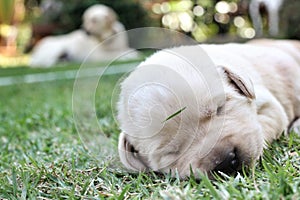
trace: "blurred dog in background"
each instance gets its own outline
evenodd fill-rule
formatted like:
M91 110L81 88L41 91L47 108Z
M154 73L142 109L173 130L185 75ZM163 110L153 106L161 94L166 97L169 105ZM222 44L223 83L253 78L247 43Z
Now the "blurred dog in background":
M64 60L76 62L81 62L85 61L90 62L98 62L110 60L123 53L127 52L131 52L122 58L127 59L136 58L140 55L134 50L129 48L128 41L128 36L122 23L117 20L117 14L110 8L104 5L98 4L92 6L85 11L83 15L83 30L76 30L68 34L57 36L49 36L42 39L33 49L30 64L33 67L49 67L59 62Z
M256 33L257 36L259 37L263 36L263 24L262 15L260 11L260 7L264 7L268 15L268 29L270 36L278 36L279 34L279 12L284 0L251 0L249 6L249 13L251 17Z

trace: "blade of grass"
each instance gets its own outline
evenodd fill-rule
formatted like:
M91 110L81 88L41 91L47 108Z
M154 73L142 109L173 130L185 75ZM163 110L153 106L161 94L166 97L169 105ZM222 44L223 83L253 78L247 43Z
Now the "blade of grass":
M208 188L212 196L216 199L222 199L217 190L212 183L208 178L207 176L198 171L199 175L200 173L201 180L204 184L205 187L206 185L207 190Z
M123 200L127 191L128 191L131 186L130 184L128 185L126 185L122 191L118 198L118 200Z
M12 174L13 188L13 193L15 197L17 194L17 185L16 170L14 166L12 169Z
M186 109L186 106L182 108L176 112L165 119L162 123L166 122L167 121L176 116Z

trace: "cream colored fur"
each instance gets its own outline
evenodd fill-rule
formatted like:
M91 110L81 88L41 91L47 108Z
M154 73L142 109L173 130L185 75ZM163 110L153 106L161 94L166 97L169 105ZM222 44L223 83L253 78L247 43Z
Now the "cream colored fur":
M181 177L190 176L190 168L207 173L214 170L219 163L223 162L225 156L234 151L239 163L237 169L244 165L249 165L260 157L267 143L271 142L285 132L294 120L300 116L300 42L264 40L257 40L247 44L235 44L184 46L160 51L151 56L137 67L122 83L120 97L118 105L118 118L122 132L119 139L119 153L122 163L129 169L137 171L142 170L152 170L161 172L178 171ZM204 58L206 53L210 60ZM169 119L168 118L177 112L178 113Z

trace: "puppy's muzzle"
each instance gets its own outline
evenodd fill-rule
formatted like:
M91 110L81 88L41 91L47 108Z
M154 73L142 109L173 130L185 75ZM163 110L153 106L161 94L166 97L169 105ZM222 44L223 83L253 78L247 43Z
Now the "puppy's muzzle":
M90 32L86 29L83 27L81 29L87 36L91 36L92 35L91 32Z
M222 154L221 153L219 157L215 162L215 168L211 171L216 172L222 172L228 174L232 174L236 172L240 169L240 161L238 155L237 149L235 147L232 151L226 152Z

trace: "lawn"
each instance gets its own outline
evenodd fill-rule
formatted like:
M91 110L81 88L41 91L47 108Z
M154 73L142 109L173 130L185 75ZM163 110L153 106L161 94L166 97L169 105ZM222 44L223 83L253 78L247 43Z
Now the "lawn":
M18 77L18 81L14 85L1 85L0 116L1 121L0 132L0 199L104 199L108 198L115 199L270 199L300 199L300 137L292 133L288 137L283 136L266 150L263 158L253 167L234 177L225 177L212 181L203 176L201 180L197 181L192 177L187 180L182 180L165 175L160 175L153 173L129 173L124 170L117 154L117 140L119 131L117 123L114 119L115 108L113 106L117 98L117 83L124 75L120 73L102 76L95 90L95 105L90 108L88 102L85 108L83 102L77 102L77 100L89 98L89 88L95 87L95 78L82 78L74 98L73 93L74 79L61 77L57 80L31 83L22 83L21 75L28 74L40 74L54 72L61 72L78 69L77 64L49 69L9 68L0 70L0 85L2 77ZM96 118L91 112L95 108ZM72 106L76 106L74 113Z

